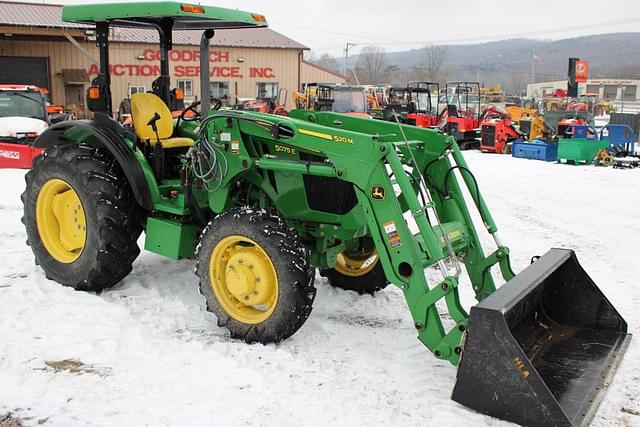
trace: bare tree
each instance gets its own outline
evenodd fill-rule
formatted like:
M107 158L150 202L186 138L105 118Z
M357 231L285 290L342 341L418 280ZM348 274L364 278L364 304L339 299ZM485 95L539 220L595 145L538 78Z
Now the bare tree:
M430 45L432 46L425 47L423 57L416 74L419 74L421 79L437 82L443 80L444 74L443 66L446 60L448 52L446 47L442 46Z
M325 53L316 58L312 55L309 59L309 61L319 66L334 72L341 72L339 61L334 57L327 53Z
M361 50L355 70L361 84L379 84L386 83L390 73L394 71L388 67L385 50L382 48L374 46L365 46Z

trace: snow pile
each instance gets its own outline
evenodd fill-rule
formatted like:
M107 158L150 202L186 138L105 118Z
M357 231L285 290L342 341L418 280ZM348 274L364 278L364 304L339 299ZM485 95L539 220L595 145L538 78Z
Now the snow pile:
M25 423L58 426L83 425L204 425L408 425L482 425L501 426L507 423L477 414L448 399L455 379L455 368L434 358L418 341L400 291L391 286L373 298L330 288L323 278L317 277L318 293L310 319L296 335L279 345L249 345L231 340L204 308L191 261L174 262L146 252L134 264L134 272L115 288L99 295L77 292L47 280L33 260L20 219L22 207L19 198L24 185L23 172L2 170L0 176L0 254L5 258L0 273L0 419L9 411ZM640 334L640 289L636 284L640 273L640 170L567 166L474 152L465 154L499 226L503 240L511 247L515 271L523 270L532 255L541 255L550 247L574 247L583 266L629 323L630 333ZM640 425L640 347L634 338L593 424L606 426ZM464 280L463 299L470 304L472 292Z

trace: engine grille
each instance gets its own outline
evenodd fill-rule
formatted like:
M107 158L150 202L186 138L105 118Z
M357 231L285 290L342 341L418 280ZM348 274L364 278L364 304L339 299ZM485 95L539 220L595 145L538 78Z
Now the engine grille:
M483 146L491 146L491 147L495 146L495 127L493 126L489 126L485 125L482 127L481 138L481 142Z

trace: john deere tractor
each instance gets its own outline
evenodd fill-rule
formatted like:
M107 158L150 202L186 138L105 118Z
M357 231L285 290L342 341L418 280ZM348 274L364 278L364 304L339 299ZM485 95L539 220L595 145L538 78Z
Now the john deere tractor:
M529 425L580 425L594 415L605 380L613 374L630 338L625 321L586 274L571 250L552 249L516 276L510 267L509 254L476 181L454 138L428 129L328 112L293 110L288 117L243 111L219 110L220 102L209 97L208 45L217 28L261 28L268 24L262 15L213 7L167 2L64 6L64 21L95 24L102 70L88 89L87 98L95 118L89 121L66 121L50 127L34 143L46 150L27 175L23 203L28 242L47 277L78 290L102 292L128 275L139 252L137 240L144 229L146 249L172 259L193 258L207 307L234 338L261 343L276 343L294 334L311 314L316 268L334 286L362 293L378 292L390 283L402 290L420 341L437 357L459 367L452 399L486 414ZM108 45L111 26L156 29L160 38L160 73L151 93L134 94L132 101L133 128L123 127L112 119ZM173 29L201 29L201 102L190 104L175 121L170 112L180 95L170 85L168 56ZM467 274L479 303L467 312L458 299L462 273ZM484 228L495 240L496 249L485 255L469 209L480 213ZM507 283L497 289L491 272L495 266ZM424 272L435 267L442 278L429 284Z

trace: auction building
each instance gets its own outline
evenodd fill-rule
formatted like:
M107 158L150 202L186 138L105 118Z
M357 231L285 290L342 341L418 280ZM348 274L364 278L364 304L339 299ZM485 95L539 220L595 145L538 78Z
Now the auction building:
M61 22L62 6L45 4L0 2L0 84L31 84L47 89L53 104L64 105L65 109L81 117L86 113L85 92L91 80L98 72L98 50L95 44L95 28L90 25ZM217 30L210 44L210 93L230 106L243 99L276 98L282 88L287 91L286 107L293 108L292 95L306 82L345 83L345 77L305 61L303 55L307 47L269 28ZM110 67L112 82L112 96L115 112L121 100L137 92L150 91L152 82L160 74L157 32L152 30L114 27L110 31ZM183 88L186 102L198 100L200 91L199 43L201 31L173 31L173 48L170 54L170 71L172 87Z
M640 80L634 79L600 78L598 79L590 79L585 83L578 83L578 94L597 94L599 98L614 101L636 101L640 100L640 91L638 87L640 84ZM540 82L527 85L527 98L539 98L553 93L558 89L567 89L567 80Z

